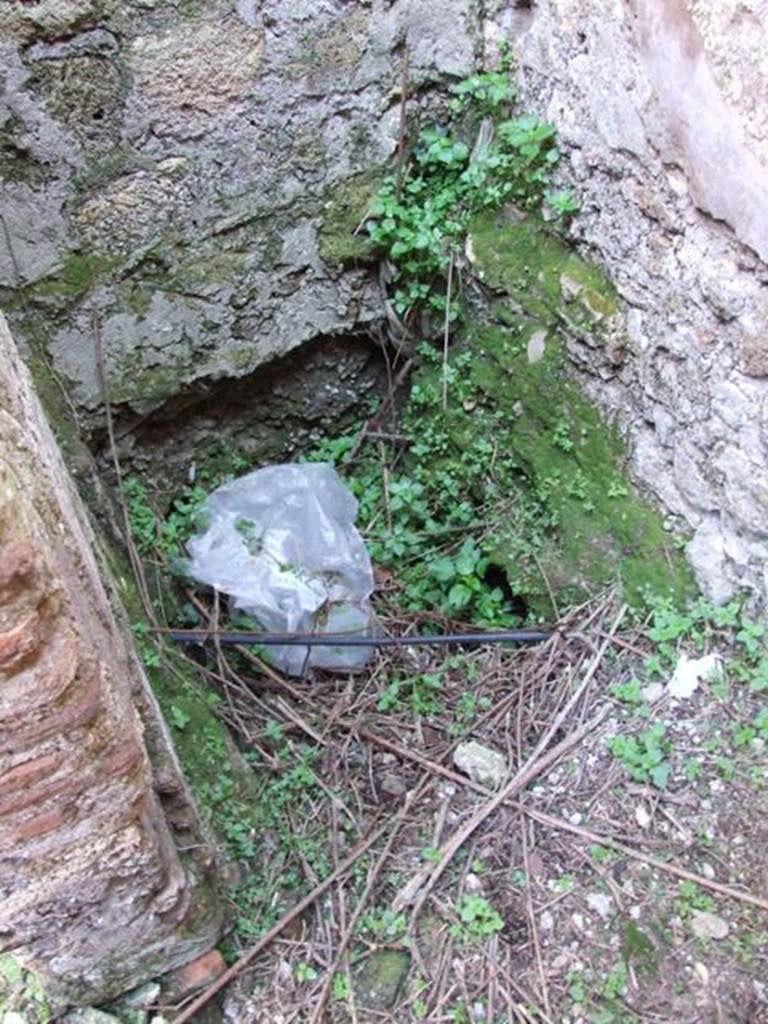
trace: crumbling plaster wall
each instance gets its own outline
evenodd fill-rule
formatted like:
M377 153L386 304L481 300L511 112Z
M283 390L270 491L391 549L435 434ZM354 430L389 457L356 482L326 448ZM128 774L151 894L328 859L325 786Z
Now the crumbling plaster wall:
M0 316L0 949L12 949L25 965L39 973L53 1002L63 1004L105 999L204 953L218 938L222 915L212 878L213 852L203 837L164 726L140 666L117 623L94 557L94 540L84 512L5 323ZM179 854L176 844L196 852ZM154 762L151 766L146 747L153 748Z
M614 411L630 442L634 473L693 536L687 550L703 590L714 600L726 600L745 586L766 599L768 540L768 147L764 128L768 119L768 5L762 0L536 0L531 4L503 5L485 25L489 49L504 35L512 37L520 72L521 102L557 123L564 153L563 174L582 198L582 212L571 229L575 242L606 266L625 305L626 331L622 347L594 349L573 338L568 345L585 385L606 411Z

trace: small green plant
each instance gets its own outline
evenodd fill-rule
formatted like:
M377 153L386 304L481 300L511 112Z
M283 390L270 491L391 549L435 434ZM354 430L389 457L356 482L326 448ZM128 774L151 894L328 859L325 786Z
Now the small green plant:
M348 976L340 972L334 973L332 984L332 997L336 1000L349 1000L351 993Z
M465 894L461 899L457 908L460 924L454 928L455 937L473 940L484 940L489 938L504 927L503 919L486 898L475 894Z
M566 453L574 451L575 445L570 435L570 427L567 419L559 419L555 425L552 438L552 443Z
M295 965L293 973L298 984L305 984L316 979L318 975L317 970L304 960Z
M198 518L208 492L200 486L186 486L174 498L165 515L153 503L146 485L136 477L126 477L122 486L122 493L128 513L133 540L140 554L146 557L160 555L174 564L183 555L182 546L199 524Z
M603 982L602 991L603 996L610 1000L615 999L623 994L626 988L628 979L628 973L625 961L618 961L611 969Z
M598 864L608 864L613 862L616 860L617 856L616 852L609 848L597 845L590 845L589 850L590 855Z
M455 114L461 114L471 108L476 114L497 118L509 108L515 99L515 88L509 72L510 61L508 55L503 55L498 69L474 74L452 88L454 96L450 104L451 111Z
M48 1024L54 1019L52 1011L36 974L25 969L13 954L5 953L0 956L0 1020L9 1024Z
M667 758L672 746L666 738L666 727L661 723L655 723L643 732L633 735L619 735L612 738L609 743L610 752L618 758L632 779L639 782L650 782L658 788L665 788L671 773L671 766Z
M169 717L172 725L176 728L182 731L185 729L191 720L191 716L182 708L175 704L171 705Z
M611 684L610 691L613 697L619 701L632 707L643 706L646 702L642 692L643 685L638 679L634 678L625 683Z
M408 924L406 915L397 913L388 908L380 909L375 908L366 912L361 918L358 926L361 933L367 935L380 942L396 942L405 934Z
M569 190L560 190L556 191L547 191L544 196L546 204L558 218L565 218L573 216L579 212L581 204L577 197Z
M608 485L607 492L609 498L621 498L629 496L629 491L627 487L619 482L613 481Z
M441 672L419 674L411 677L396 677L390 681L377 702L377 706L380 711L389 711L397 709L404 705L409 705L414 716L432 715L440 711L441 703L439 696L442 690L443 677Z
M460 125L432 126L422 130L413 149L411 162L406 175L393 175L384 182L372 207L368 230L374 246L395 267L393 305L397 313L407 320L417 306L425 304L444 316L447 306L442 283L449 264L462 246L470 218L481 210L496 208L508 201L525 210L540 210L546 204L555 216L570 216L578 207L570 193L547 190L552 169L559 159L554 127L527 114L515 119L503 119L516 96L505 60L499 69L473 75L455 87L451 110L466 129L476 130L481 118L495 123L493 130L481 131L473 145L461 137Z
M712 912L717 909L717 902L706 893L702 891L701 887L694 882L686 880L680 883L677 897L675 901L676 908L681 917L685 918L689 917L693 910Z
M568 992L570 998L575 1005L583 1008L586 1004L588 1000L588 993L587 980L583 972L579 970L572 970L567 974Z
M552 885L558 890L562 892L571 892L575 887L575 878L570 874L564 874L554 879Z

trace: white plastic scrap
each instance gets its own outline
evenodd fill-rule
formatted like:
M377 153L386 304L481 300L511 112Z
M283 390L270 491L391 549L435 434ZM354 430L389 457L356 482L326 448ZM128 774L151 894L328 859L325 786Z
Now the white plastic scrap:
M667 694L671 697L679 699L689 699L696 690L700 681L710 679L720 671L721 661L719 654L713 653L697 659L690 659L684 652L680 657L674 672L667 685Z
M370 634L372 618L370 597L374 584L370 557L354 524L358 505L330 464L283 464L258 470L218 488L209 496L203 513L208 527L188 542L190 576L229 596L232 606L255 619L268 632ZM278 669L297 676L309 667L354 671L362 669L373 652L370 647L269 646L268 657Z

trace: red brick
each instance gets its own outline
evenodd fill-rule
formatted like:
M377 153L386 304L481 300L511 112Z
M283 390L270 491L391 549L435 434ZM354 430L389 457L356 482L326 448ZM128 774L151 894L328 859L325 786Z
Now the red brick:
M226 969L226 965L221 954L215 949L167 974L163 980L168 991L175 999L180 999L212 983Z

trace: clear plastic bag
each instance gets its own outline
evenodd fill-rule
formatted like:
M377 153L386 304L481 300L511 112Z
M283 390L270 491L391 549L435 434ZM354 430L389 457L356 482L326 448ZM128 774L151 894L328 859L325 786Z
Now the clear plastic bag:
M204 509L206 530L188 541L189 576L229 596L231 606L254 618L269 633L338 633L370 634L372 625L370 598L374 583L370 557L354 524L358 505L330 464L288 464L263 468L224 485L211 494ZM373 650L365 647L297 646L269 646L269 658L275 666L291 675L300 675L309 667L354 671L363 669Z

